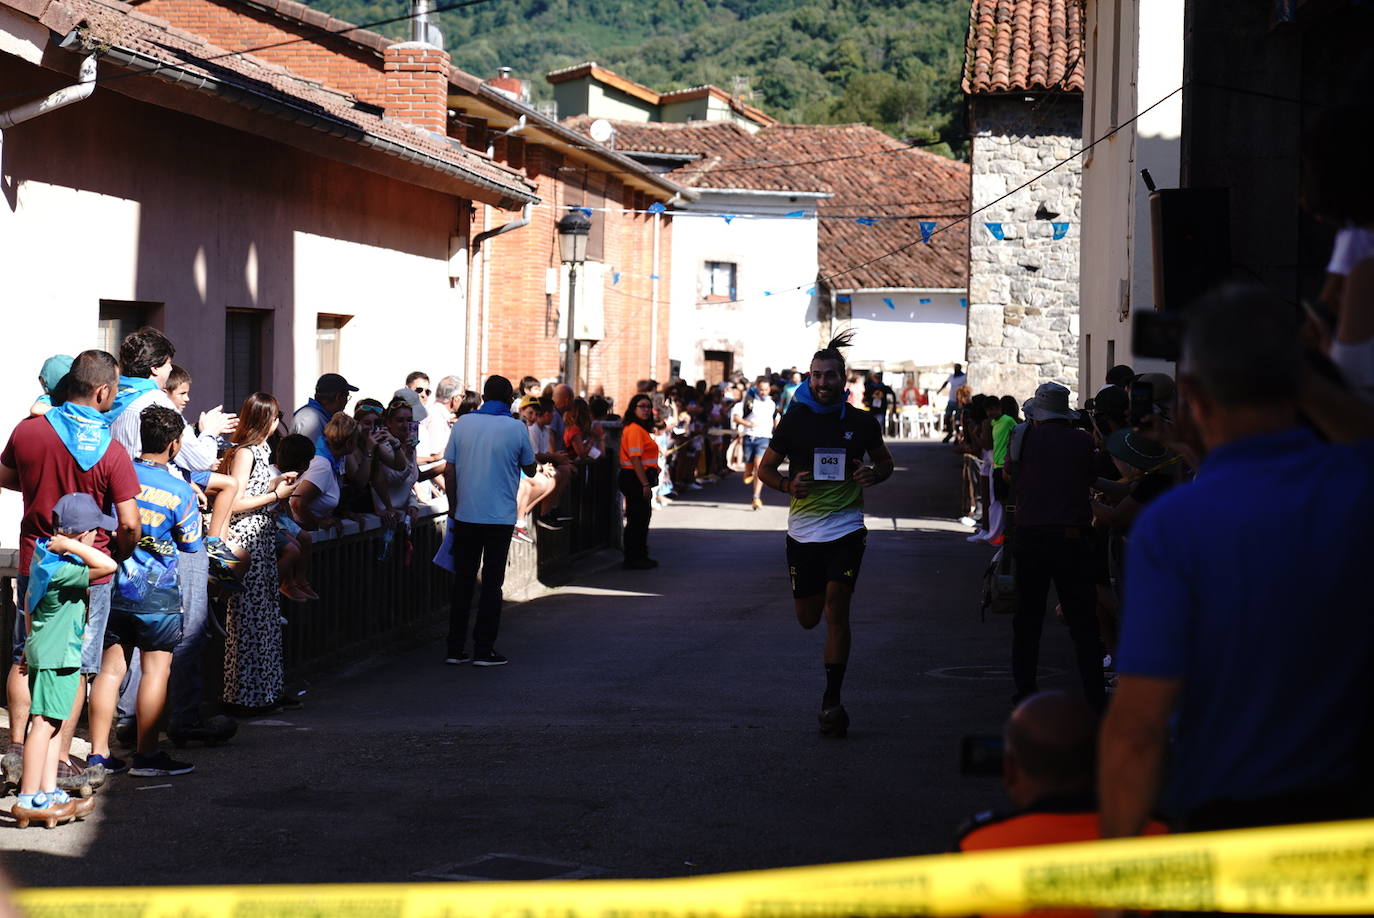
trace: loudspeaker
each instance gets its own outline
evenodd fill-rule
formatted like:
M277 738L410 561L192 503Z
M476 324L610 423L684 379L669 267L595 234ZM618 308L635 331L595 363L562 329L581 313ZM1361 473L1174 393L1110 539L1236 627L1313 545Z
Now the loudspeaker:
M1154 190L1149 197L1151 224L1154 304L1157 310L1181 311L1200 296L1224 281L1230 274L1231 256L1229 214L1229 191L1224 188L1181 188Z

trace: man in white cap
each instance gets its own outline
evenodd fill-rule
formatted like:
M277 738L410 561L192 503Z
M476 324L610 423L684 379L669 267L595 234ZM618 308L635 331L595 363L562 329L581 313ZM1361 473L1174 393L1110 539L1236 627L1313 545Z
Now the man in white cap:
M1069 390L1053 382L1039 386L1029 413L1035 423L1022 436L1016 474L1017 514L1015 549L1019 603L1013 619L1013 675L1016 685L1015 701L1021 701L1038 691L1037 676L1040 638L1051 582L1055 588L1073 643L1085 700L1100 711L1105 705L1100 638L1096 621L1091 532L1092 520L1089 491L1097 476L1092 437L1070 424L1077 416L1069 407Z

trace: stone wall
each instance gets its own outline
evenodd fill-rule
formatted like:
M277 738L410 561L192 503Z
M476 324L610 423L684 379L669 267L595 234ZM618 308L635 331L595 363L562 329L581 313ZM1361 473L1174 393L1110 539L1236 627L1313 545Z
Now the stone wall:
M1030 397L1041 382L1055 381L1077 392L1079 316L1079 252L1081 161L1077 159L976 215L971 225L967 371L973 392L1015 396L1019 401ZM969 98L972 126L972 206L977 211L1081 148L1082 96L1065 93L1055 97L981 96ZM1069 222L1067 234L1055 241L1054 222ZM986 224L1001 223L1003 239L996 239Z

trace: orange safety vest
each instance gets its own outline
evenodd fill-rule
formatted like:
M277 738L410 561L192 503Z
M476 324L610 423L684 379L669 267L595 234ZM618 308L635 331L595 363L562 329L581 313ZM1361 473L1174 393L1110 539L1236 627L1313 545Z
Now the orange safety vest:
M974 817L970 826L958 840L958 851L966 852L1099 840L1099 815L1094 811L1057 812L1032 810L1000 818L989 813ZM1083 918L1095 914L1090 910L1060 909L1039 909L1014 918ZM1151 820L1143 830L1144 835L1166 834L1169 830L1163 823ZM997 918L1013 918L1013 916L997 916Z

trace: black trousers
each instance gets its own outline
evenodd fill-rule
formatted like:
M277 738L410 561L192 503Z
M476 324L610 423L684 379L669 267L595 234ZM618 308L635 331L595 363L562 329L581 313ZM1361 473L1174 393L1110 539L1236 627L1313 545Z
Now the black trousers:
M634 470L621 468L618 481L619 489L624 498L626 521L623 536L623 548L626 560L640 560L648 558L647 537L652 511L650 499L644 495L644 489ZM657 467L645 467L646 478L651 486L657 486L659 471Z
M1018 700L1036 692L1040 642L1050 585L1054 584L1072 640L1085 700L1099 711L1106 707L1102 668L1102 648L1096 616L1096 596L1093 581L1092 541L1089 528L1029 527L1017 525L1013 535L1019 602L1013 620L1012 666Z
M480 566L482 583L473 635L474 651L477 656L492 650L498 634L502 604L502 588L513 529L512 525L469 523L450 519L449 525L454 527L454 579L451 597L450 625L447 643L449 656L459 656L465 647L469 618L469 612Z

